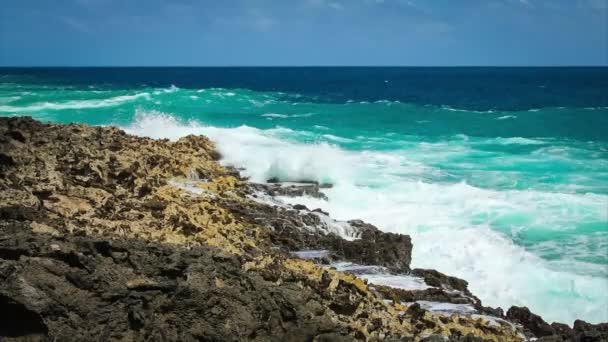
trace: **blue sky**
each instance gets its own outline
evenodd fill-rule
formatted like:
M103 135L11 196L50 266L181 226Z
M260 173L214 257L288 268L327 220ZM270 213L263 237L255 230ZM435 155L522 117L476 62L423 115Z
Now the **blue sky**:
M3 0L0 6L0 65L261 65L608 65L608 0L294 0L145 0Z

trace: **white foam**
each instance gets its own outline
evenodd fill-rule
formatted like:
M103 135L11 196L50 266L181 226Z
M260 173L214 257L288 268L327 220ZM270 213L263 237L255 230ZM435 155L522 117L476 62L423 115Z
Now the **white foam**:
M262 117L277 118L288 118L289 116L289 115L273 113L266 113L261 115Z
M501 116L495 119L498 120L502 120L511 119L515 119L518 117L514 115L503 115L505 116Z
M327 250L304 250L300 251L297 251L290 253L297 257L303 259L314 259L321 258L329 256L329 251Z
M354 140L352 139L341 137L335 135L329 134L328 134L321 135L327 139L334 141L343 143L354 142Z
M425 282L423 278L401 274L397 275L391 274L386 268L378 266L373 266L361 265L345 262L339 262L329 265L339 271L348 272L355 274L363 279L367 279L370 284L380 285L407 290L424 290L430 288Z
M266 113L261 115L262 117L275 118L282 118L280 119L287 118L294 118L309 117L315 115L314 113L293 114L290 115L286 114L270 113Z
M335 220L324 214L314 212L320 219L328 228L329 232L333 233L346 239L351 241L359 238L357 232L348 222L344 221Z
M144 92L131 95L123 95L105 99L83 100L75 100L57 103L49 102L36 103L26 106L0 106L0 112L7 112L11 113L24 112L31 112L45 110L81 109L99 108L117 106L126 102L129 102L140 98L144 98L150 100L150 94L146 92Z
M520 137L510 137L508 138L496 138L494 139L497 143L505 145L519 144L524 145L531 145L544 144L546 143L540 140L532 139Z
M456 304L443 302L421 301L416 301L422 308L430 311L434 313L449 316L453 314L468 315L473 314L477 312L473 306L469 304Z
M0 104L5 104L13 102L18 100L22 98L21 96L10 96L6 97L0 97Z

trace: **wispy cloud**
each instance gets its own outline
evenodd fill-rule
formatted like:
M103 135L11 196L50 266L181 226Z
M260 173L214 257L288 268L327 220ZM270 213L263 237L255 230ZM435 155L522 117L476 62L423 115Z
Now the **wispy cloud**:
M213 19L213 23L225 29L226 27L237 28L240 30L244 30L264 33L274 30L279 25L279 21L275 17L268 13L257 8L247 9L237 15L231 16L218 16Z
M80 33L85 33L87 34L92 32L90 26L83 22L74 18L64 16L60 16L59 18L58 16L59 21L71 29Z
M519 0L519 2L526 6L530 7L534 7L534 5L529 1L531 0Z
M416 24L414 31L418 36L431 38L439 36L445 35L453 31L453 27L449 24L445 22L439 21L435 21L429 20Z
M259 10L251 10L249 16L249 22L251 27L255 30L261 32L267 32L271 30L278 25L278 21L272 17L266 14Z
M317 8L327 8L339 11L344 10L345 8L344 4L338 1L330 0L306 0L306 4L310 7Z
M585 0L586 4L591 8L595 10L605 11L608 10L608 0Z
M344 8L344 7L341 3L337 2L328 2L327 6L335 10L343 10Z

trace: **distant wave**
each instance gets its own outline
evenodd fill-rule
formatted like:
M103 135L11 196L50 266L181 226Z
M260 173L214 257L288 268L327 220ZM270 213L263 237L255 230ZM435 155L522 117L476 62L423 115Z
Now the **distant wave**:
M515 119L518 117L515 115L503 115L505 116L501 116L497 118L495 119L497 120L502 120L511 119Z
M150 94L146 92L130 95L123 95L105 99L75 100L59 103L49 102L37 103L26 106L0 106L0 112L14 113L23 112L29 112L45 110L83 109L98 108L116 106L126 102L132 101L140 98L151 99Z
M294 114L289 115L287 114L270 113L266 113L261 115L262 117L273 118L277 118L281 119L286 118L294 118L305 117L309 117L314 115L314 113Z
M545 142L538 140L528 138L518 137L511 137L505 138L499 137L494 139L494 141L500 144L505 145L517 144L524 145L534 145L545 144Z
M323 134L325 135L321 135L325 138L333 141L340 142L344 143L353 142L354 140L348 138L340 137L335 135L329 134Z
M0 103L7 104L5 103L10 103L18 100L22 98L21 96L11 96L7 97L4 97L0 98Z
M482 114L489 113L493 113L496 111L492 110L481 111L477 110L467 109L454 108L450 106L446 105L442 105L441 107L442 109L454 112L469 112Z
M287 118L290 116L285 114L269 113L268 113L260 115L263 117L276 118Z

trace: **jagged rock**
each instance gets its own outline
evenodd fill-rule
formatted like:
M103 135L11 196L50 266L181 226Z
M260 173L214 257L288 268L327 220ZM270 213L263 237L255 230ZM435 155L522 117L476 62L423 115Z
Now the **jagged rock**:
M435 270L421 269L413 269L411 274L422 277L429 286L440 287L456 290L468 293L468 284L465 280L450 276L444 274Z
M527 307L520 307L512 306L507 312L506 317L520 323L535 336L540 337L546 336L550 336L555 334L555 330L539 316L532 313L530 311Z
M318 183L287 183L269 182L275 179L270 179L268 184L262 184L252 183L249 185L252 190L263 192L271 196L278 196L295 197L308 196L325 200L328 200L327 196L320 190L321 188Z

